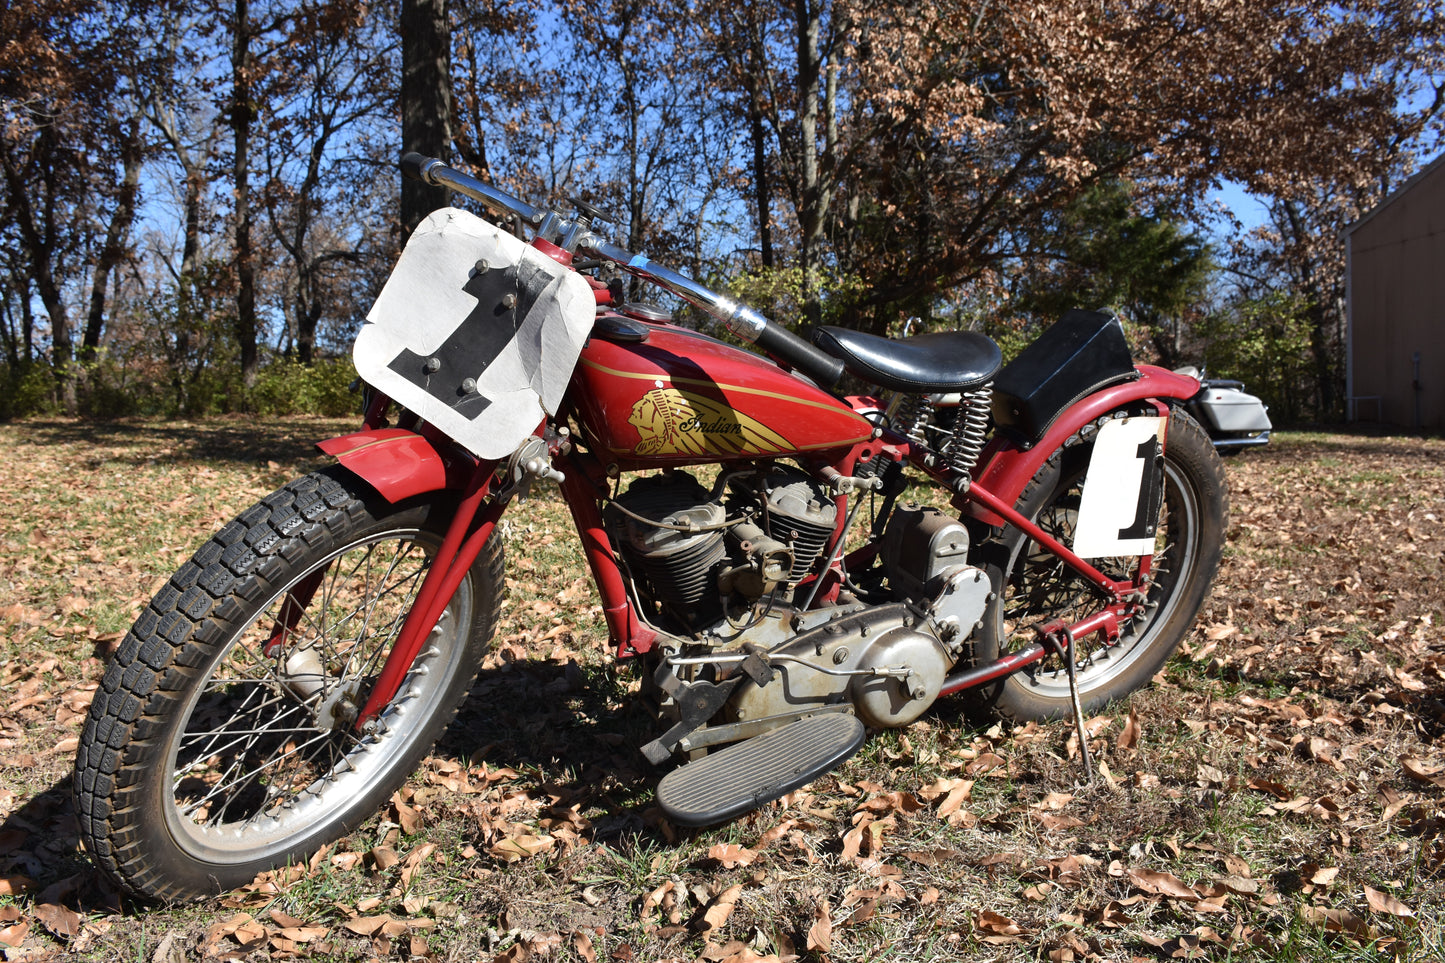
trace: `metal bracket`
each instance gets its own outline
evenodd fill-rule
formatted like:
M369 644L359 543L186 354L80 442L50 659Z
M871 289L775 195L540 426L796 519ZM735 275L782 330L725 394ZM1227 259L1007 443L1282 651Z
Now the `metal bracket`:
M533 435L521 444L498 471L502 483L495 496L497 500L504 500L515 495L525 497L529 493L531 484L536 479L550 480L560 483L565 480L565 475L552 467L550 446L544 438Z
M706 723L725 704L742 681L751 676L740 674L717 684L701 681L685 684L672 671L664 662L654 675L654 682L677 703L681 719L662 736L644 745L641 750L650 763L658 765L667 760L684 737Z

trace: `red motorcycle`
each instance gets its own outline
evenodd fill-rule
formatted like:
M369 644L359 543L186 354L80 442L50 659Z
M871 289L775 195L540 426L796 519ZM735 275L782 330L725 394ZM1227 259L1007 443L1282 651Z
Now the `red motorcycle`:
M423 759L469 690L497 621L505 571L498 521L534 480L558 482L592 571L617 657L637 666L659 711L658 737L640 749L656 765L685 760L660 779L655 799L668 820L687 827L725 821L811 781L853 755L870 729L907 726L940 697L967 691L971 706L1011 720L1068 718L1121 697L1151 680L1192 624L1220 560L1228 507L1223 469L1208 436L1181 406L1199 390L1196 379L1132 362L1118 321L1104 313L1070 312L1005 367L994 342L975 332L933 333L895 340L824 326L808 342L751 310L598 235L599 212L576 201L574 214L536 208L429 158L406 156L408 174L482 202L496 224L454 208L433 213L410 240L355 344L354 358L368 390L363 430L320 444L339 464L289 483L227 524L169 579L123 641L94 700L78 752L74 783L82 837L96 862L132 893L178 900L238 887L265 869L304 858L373 814ZM718 319L767 358L673 323L658 307L623 300L626 276L651 282ZM835 393L845 374L880 396ZM911 485L931 485L936 506L908 499Z

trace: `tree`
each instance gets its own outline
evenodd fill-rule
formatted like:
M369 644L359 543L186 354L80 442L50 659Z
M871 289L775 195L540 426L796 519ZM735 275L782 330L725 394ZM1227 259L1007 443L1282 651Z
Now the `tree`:
M127 10L104 0L45 0L0 9L0 34L8 39L0 49L0 99L5 113L0 128L0 167L7 231L24 253L22 261L11 261L12 272L5 300L18 299L30 345L30 296L38 297L48 319L51 363L65 410L74 412L78 407L76 360L92 360L100 341L107 296L113 272L127 252L139 187L139 171L145 152L136 115L140 100L154 79L155 58L138 42L144 34L143 20L127 19L123 13L149 14L149 7ZM87 273L90 279L87 310L82 321L73 307L73 280Z
M272 127L262 147L266 180L262 197L274 241L279 245L291 266L285 313L289 321L286 339L303 365L313 362L318 326L326 312L340 313L328 290L331 272L339 265L356 265L363 257L375 232L357 224L357 216L380 214L354 202L352 183L374 175L361 149L366 138L381 135L397 90L389 80L393 64L384 56L383 22L369 16L363 4L347 0L304 12L290 20L283 48L286 53L273 81L274 113L286 119ZM326 205L327 196L344 198L346 202Z
M1113 309L1150 339L1160 364L1172 369L1190 359L1181 356L1186 315L1204 303L1215 266L1207 243L1161 209L1142 210L1131 185L1119 181L1097 182L1047 225L1050 234L1036 240L1032 259L1039 266L1020 278L1014 309L1048 323L1070 308Z
M1344 231L1411 176L1424 160L1436 156L1445 140L1445 76L1421 58L1404 57L1389 68L1393 89L1402 90L1400 103L1408 105L1394 113L1393 133L1354 157L1338 171L1274 183L1265 198L1268 214L1265 224L1235 241L1229 264L1234 289L1226 309L1246 316L1260 304L1289 303L1306 331L1308 369L1312 375L1309 392L1298 391L1298 410L1320 420L1337 420L1345 416L1345 306L1346 292Z
M1095 182L1123 177L1144 184L1187 216L1220 176L1242 177L1261 187L1339 173L1394 133L1400 79L1384 70L1401 60L1439 60L1440 18L1425 3L1359 0L1344 5L1316 0L1280 0L1258 4L1166 6L1135 1L1101 7L1093 0L1030 0L1002 3L944 0L931 4L801 0L772 10L758 72L774 95L767 106L782 194L795 210L802 263L828 266L836 276L865 278L867 293L852 311L852 323L884 331L902 308L925 308L964 285L996 284L1008 273L1030 270L1031 240L1047 233L1047 221ZM723 24L735 5L714 0L710 21ZM742 68L741 44L727 54Z
M402 51L400 94L403 150L447 159L452 138L452 105L450 79L450 27L446 0L402 0L399 23ZM409 236L422 219L433 210L448 205L448 193L445 188L432 187L406 178L401 185L401 219L404 237Z

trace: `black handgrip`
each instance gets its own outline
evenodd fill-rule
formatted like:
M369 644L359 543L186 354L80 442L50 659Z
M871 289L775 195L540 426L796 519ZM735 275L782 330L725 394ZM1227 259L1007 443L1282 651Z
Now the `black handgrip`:
M400 167L404 176L425 183L432 183L425 173L427 167L436 160L416 152L407 152L400 158Z
M844 370L843 362L832 357L777 323L768 323L761 331L755 342L758 347L802 373L824 388L830 388L840 380Z

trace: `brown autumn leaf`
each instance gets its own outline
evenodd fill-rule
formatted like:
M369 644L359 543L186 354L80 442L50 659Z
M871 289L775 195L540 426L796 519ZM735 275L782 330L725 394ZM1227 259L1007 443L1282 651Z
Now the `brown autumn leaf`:
M370 936L380 933L390 924L396 922L389 914L383 914L374 916L356 917L347 920L341 925L347 930L360 936Z
M393 819L400 826L403 833L409 836L415 835L424 827L424 820L420 811L403 801L399 793L391 797Z
M893 791L869 799L858 807L861 810L880 812L902 812L909 813L916 812L923 808L923 804L911 793L900 791Z
M1102 927L1109 929L1118 929L1128 925L1131 920L1124 907L1119 901L1110 900L1098 911L1097 924Z
M737 844L724 844L720 843L712 846L708 851L708 857L720 863L726 868L731 869L751 864L758 856L757 852Z
M965 767L965 772L971 775L978 775L990 772L1007 765L1007 760L1003 757L991 752L984 752L979 755Z
M1034 813L1035 820L1046 830L1053 832L1065 831L1079 827L1086 824L1084 820L1070 814L1060 813L1045 813Z
M671 880L667 880L655 889L644 898L640 912L640 916L645 920L649 917L651 911L656 908L666 908L665 900L672 895L677 884ZM676 900L675 895L671 901L675 906Z
M1376 890L1366 884L1364 891L1369 906L1374 911L1402 918L1413 918L1415 914L1414 910L1391 895Z
M987 934L982 938L984 942L995 943L1009 943L1023 941L1025 934L1024 928L1013 919L991 910L982 910L976 921L977 928Z
M1226 782L1226 775L1219 768L1206 764L1198 764L1196 771L1196 780L1199 786L1206 788L1212 786L1223 786Z
M1131 750L1137 746L1141 733L1141 729L1137 709L1131 708L1127 718L1116 741L1116 750L1121 752Z
M540 836L527 834L505 838L493 845L488 851L493 857L509 863L516 862L551 850L555 844L555 839L549 835Z
M305 926L290 926L284 927L277 931L278 936L296 943L307 943L324 938L330 931L329 927L317 925L307 925Z
M1145 892L1196 903L1200 898L1198 894L1181 880L1171 874L1150 870L1129 868L1126 872L1135 885Z
M1378 931L1364 922L1348 910L1317 907L1303 904L1299 909L1300 918L1329 932L1345 934L1360 942L1372 941L1378 937Z
M71 940L81 932L83 921L79 914L67 907L51 903L43 903L33 910L34 915L51 934L66 940Z
M421 845L412 850L401 862L400 881L403 887L409 886L418 868L437 850L437 844L429 842Z
M597 955L590 935L581 929L572 931L572 943L574 951L587 963L596 963Z
M22 921L0 929L0 943L12 947L18 947L23 943L29 931L29 922Z
M829 952L832 948L832 924L830 912L830 904L824 900L817 908L815 912L815 918L807 933L806 948L813 951Z
M704 913L703 924L699 931L699 935L706 936L725 925L735 909L736 903L742 892L742 884L735 884L720 893Z
M1445 766L1432 762L1409 757L1401 757L1400 763L1405 772L1413 779L1439 787L1445 787Z
M370 850L369 854L377 872L384 872L398 863L400 858L390 846L378 846Z
M1260 778L1255 778L1248 781L1247 786L1251 789L1275 796L1278 800L1291 800L1295 794L1290 788L1279 782Z
M791 831L800 825L799 820L792 818L782 820L775 826L763 833L754 845L760 850L783 838Z

